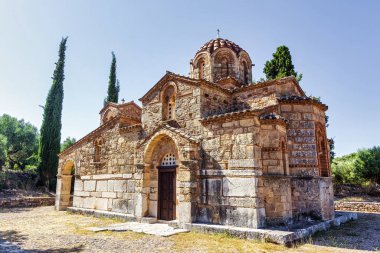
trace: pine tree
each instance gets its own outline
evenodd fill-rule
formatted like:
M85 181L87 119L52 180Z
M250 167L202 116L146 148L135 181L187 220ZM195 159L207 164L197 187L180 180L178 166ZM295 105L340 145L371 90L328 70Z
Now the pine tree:
M59 49L59 58L57 63L55 63L56 67L53 74L53 82L48 94L44 108L43 119L41 130L41 135L39 149L39 154L40 166L39 166L41 181L45 186L47 190L54 190L56 182L55 175L56 177L58 166L58 154L60 150L61 129L62 125L61 121L63 97L64 93L63 88L64 75L65 55L67 36L66 38L62 38Z
M116 73L116 58L114 52L112 52L112 59L110 71L109 79L107 96L104 102L106 104L109 102L118 103L119 85L119 81L117 80Z
M298 75L296 71L294 70L294 66L292 63L292 58L288 47L287 47L283 45L279 47L278 47L276 51L273 55L273 59L269 61L267 61L264 68L264 72L268 80L277 79L284 78L282 77L292 76L296 77L299 82L302 78L302 74Z

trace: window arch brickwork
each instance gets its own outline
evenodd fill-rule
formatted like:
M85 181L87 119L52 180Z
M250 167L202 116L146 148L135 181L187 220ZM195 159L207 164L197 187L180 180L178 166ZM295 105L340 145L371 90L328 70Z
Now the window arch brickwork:
M319 172L320 176L324 177L328 177L331 175L329 158L329 154L327 145L328 145L325 128L322 124L318 123L316 125L316 140L318 163Z
M171 120L175 119L176 92L174 91L176 91L173 85L169 85L164 91L163 93L162 100L162 119L165 120Z

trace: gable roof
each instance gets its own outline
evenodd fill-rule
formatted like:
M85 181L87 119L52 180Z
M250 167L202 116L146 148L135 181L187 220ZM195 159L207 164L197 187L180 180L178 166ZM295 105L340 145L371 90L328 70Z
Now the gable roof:
M206 86L210 88L216 89L224 93L229 94L230 94L229 90L223 88L214 83L204 80L190 78L182 75L179 75L169 71L167 71L165 75L143 96L138 100L144 103L147 101L152 94L156 91L161 89L168 81L173 81L178 80L194 86Z
M138 105L132 100L132 101L125 103L120 104L112 102L108 102L100 111L99 114L101 114L107 109L111 107L116 108L120 108L130 106L132 106L141 111L143 109Z

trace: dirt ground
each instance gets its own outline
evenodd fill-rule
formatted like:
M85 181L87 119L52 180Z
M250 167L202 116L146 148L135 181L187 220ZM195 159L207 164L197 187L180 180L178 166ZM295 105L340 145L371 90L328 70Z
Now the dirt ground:
M39 207L26 209L0 209L0 252L126 252L259 252L360 252L380 250L380 214L359 214L359 220L350 222L340 227L317 235L307 240L307 242L294 247L288 248L278 245L234 238L224 234L208 235L190 232L176 235L166 238L131 232L100 232L96 233L85 230L85 227L100 226L119 222L111 219L97 218L54 211L53 207Z

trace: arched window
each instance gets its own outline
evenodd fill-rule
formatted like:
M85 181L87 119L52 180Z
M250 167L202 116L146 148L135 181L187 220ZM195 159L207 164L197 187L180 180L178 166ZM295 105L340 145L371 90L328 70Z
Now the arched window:
M324 128L321 124L317 124L316 129L316 135L318 158L319 172L321 177L329 177L330 175L329 152L328 154L327 141L326 134Z
M163 120L171 120L175 119L175 90L173 86L171 85L165 89L163 96L163 101L162 106Z
M202 60L200 60L198 64L199 78L200 79L205 79L205 62Z
M103 144L101 139L98 139L94 141L94 162L100 162L101 155L101 151L102 145Z
M244 83L247 84L249 83L249 77L248 68L246 62L243 62L243 71Z
M287 164L286 149L285 141L282 141L281 144L282 157L283 173L285 175L287 175Z
M165 155L162 160L161 165L162 166L176 166L177 164L176 158L174 154L170 153L169 153Z
M229 76L230 75L229 62L227 58L223 58L221 61L221 74L222 78L225 78Z

